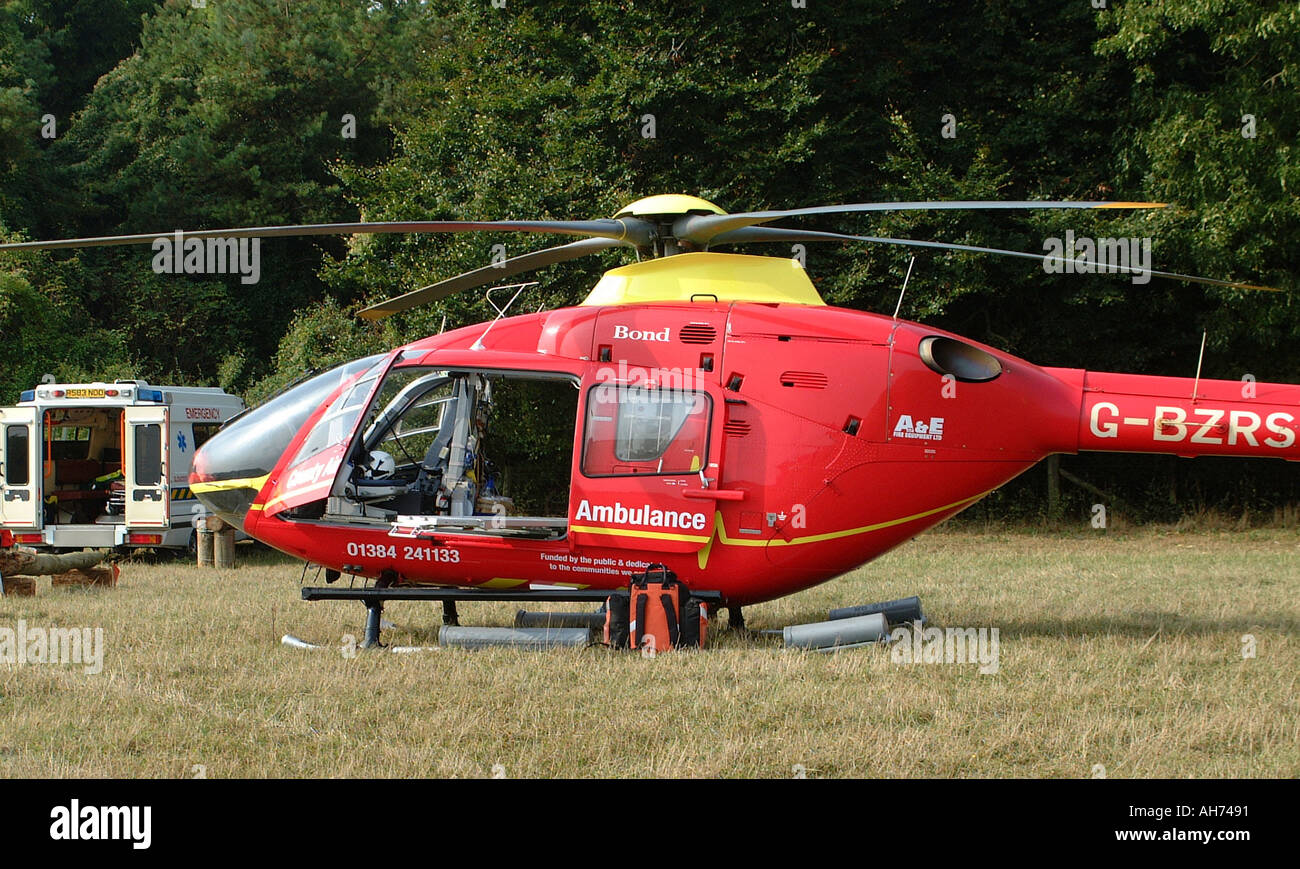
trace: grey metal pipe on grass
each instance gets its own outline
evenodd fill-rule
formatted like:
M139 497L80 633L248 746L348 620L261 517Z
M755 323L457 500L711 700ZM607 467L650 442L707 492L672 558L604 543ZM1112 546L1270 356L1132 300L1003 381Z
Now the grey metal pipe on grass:
M784 643L787 648L821 649L877 642L889 634L888 622L881 612L858 617L786 627L783 631Z
M475 649L493 647L508 647L534 649L561 647L584 647L591 643L591 631L586 628L520 628L443 626L439 632L439 645L446 647Z
M576 628L599 629L604 627L605 613L571 612L531 612L519 609L515 617L515 628Z
M905 598L863 605L831 609L828 614L828 619L835 620L853 618L878 613L883 614L890 623L917 622L925 622L920 599L917 595Z

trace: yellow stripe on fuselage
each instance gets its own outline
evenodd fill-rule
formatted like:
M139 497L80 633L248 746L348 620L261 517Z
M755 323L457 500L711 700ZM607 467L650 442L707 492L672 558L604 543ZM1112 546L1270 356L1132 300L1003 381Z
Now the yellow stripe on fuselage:
M283 492L269 501L264 505L267 510L274 506L309 492L316 490L323 490L327 495L332 486L332 478L306 486Z
M642 531L633 529L613 528L594 526L576 526L570 526L570 531L597 534L628 537L641 537L655 539L698 543L702 544L707 543L710 538L706 536L696 535L676 534L667 532Z
M706 568L714 540L723 545L757 547L770 546L785 546L819 542L862 534L900 525L960 507L968 506L993 491L992 489L983 493L936 508L907 516L865 526L789 539L779 538L755 540L730 538L726 533L724 521L720 512L715 513L715 534L698 554L698 561L700 569Z
M777 546L796 545L820 542L862 534L900 525L973 503L989 493L985 492L946 505L903 517L869 525L844 530L793 538L788 540L779 537L765 540L747 540L728 538L720 514L715 519L719 542L724 545L743 546Z
M701 554L701 569L705 566L714 540L723 545L756 547L797 545L820 542L868 533L900 525L971 504L989 493L991 490L939 507L902 517L855 528L798 537L787 540L783 538L761 539L757 540L732 538L727 535L721 513L715 513L715 535L708 537L702 536L588 526L570 526L571 531L627 537L641 537L704 544Z
M189 489L197 494L205 494L211 492L227 491L237 489L251 489L255 492L259 492L269 478L269 474L256 478L247 478L227 480L192 483Z

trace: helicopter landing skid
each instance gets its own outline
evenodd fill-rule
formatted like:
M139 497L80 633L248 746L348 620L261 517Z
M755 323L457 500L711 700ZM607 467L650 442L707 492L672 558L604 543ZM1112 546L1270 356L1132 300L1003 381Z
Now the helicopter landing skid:
M338 600L359 600L367 607L367 618L362 648L377 648L382 646L380 639L383 608L385 601L403 600L440 601L444 603L443 623L458 624L457 601L573 602L603 603L610 594L610 590L582 589L552 589L529 591L498 589L435 588L419 587L396 588L392 587L349 588L303 587L301 591L303 601ZM715 591L690 591L691 598L717 606L723 602L722 593Z

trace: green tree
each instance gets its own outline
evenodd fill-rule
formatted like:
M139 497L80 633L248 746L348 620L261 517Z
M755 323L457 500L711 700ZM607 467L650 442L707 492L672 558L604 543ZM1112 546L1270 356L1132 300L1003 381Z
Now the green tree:
M68 287L81 279L76 261L59 263L37 253L12 257L0 264L0 403L8 404L16 401L20 392L33 386L48 372L60 380L90 380L135 375L127 349L115 334L88 324L86 314ZM0 233L0 239L10 239Z
M1284 0L1221 0L1215 3L1166 0L1128 3L1104 17L1108 33L1096 46L1100 56L1122 58L1133 70L1130 94L1123 104L1129 121L1116 139L1116 163L1153 198L1181 205L1157 216L1158 255L1169 267L1217 277L1245 278L1285 289L1285 295L1210 291L1198 297L1183 320L1189 334L1182 365L1199 342L1200 327L1210 331L1208 358L1217 376L1233 378L1252 372L1261 379L1300 378L1300 362L1293 354L1276 352L1300 340L1300 314L1295 299L1300 269L1300 125L1300 7Z
M417 31L427 20L416 2L346 4L317 0L280 5L248 0L223 0L198 9L180 1L167 4L145 22L139 50L102 79L56 151L68 190L76 191L77 207L69 209L64 234L104 234L341 221L356 218L329 167L343 157L363 166L389 153L390 134L382 118L401 97L400 80L423 43ZM323 256L342 255L342 239L264 239L259 283L249 286L235 276L153 274L148 247L83 251L89 277L81 294L93 318L121 332L152 369L180 377L209 378L235 353L245 357L238 376L245 382L262 371L297 309L319 300L324 292L316 274Z
M1106 153L1108 97L1123 93L1123 83L1107 76L1122 63L1092 56L1096 26L1086 4L1048 11L1025 0L989 6L955 2L928 3L924 14L898 0L809 5L730 3L699 10L669 3L557 2L538 7L432 4L455 23L456 38L426 59L417 87L419 109L396 123L399 145L396 157L377 167L346 166L340 174L359 207L371 218L448 217L585 217L611 214L631 199L658 192L695 192L733 210L886 199L1122 196ZM1025 301L1042 295L1043 273L1028 263L923 253L909 312L992 339L1016 336L1013 350L1030 351L1041 343L1021 333ZM484 263L496 243L513 253L555 241L510 236L369 238L326 277L345 297L379 299ZM885 247L828 245L810 249L810 271L828 300L851 306L891 310L911 252ZM974 214L860 216L818 223L826 227L1041 251L1043 224L1031 216ZM608 254L549 272L531 300L563 305L579 300L603 269L626 260L626 254ZM427 334L448 314L453 323L473 321L485 312L476 293L403 318L405 335ZM955 139L941 136L941 120L951 113L958 127ZM1009 321L994 321L987 305L1003 307ZM771 246L755 246L751 252L782 253Z
M13 5L0 6L0 226L18 228L30 225L45 169L42 150L39 145L42 113L40 97L54 79L47 46L24 35L22 10Z

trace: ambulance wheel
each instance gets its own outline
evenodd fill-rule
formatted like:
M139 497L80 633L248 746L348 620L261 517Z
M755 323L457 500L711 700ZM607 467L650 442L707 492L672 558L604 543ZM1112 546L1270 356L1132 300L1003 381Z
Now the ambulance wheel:
M192 562L197 560L197 530L192 528L188 536L186 544L184 548L184 556L188 558Z

